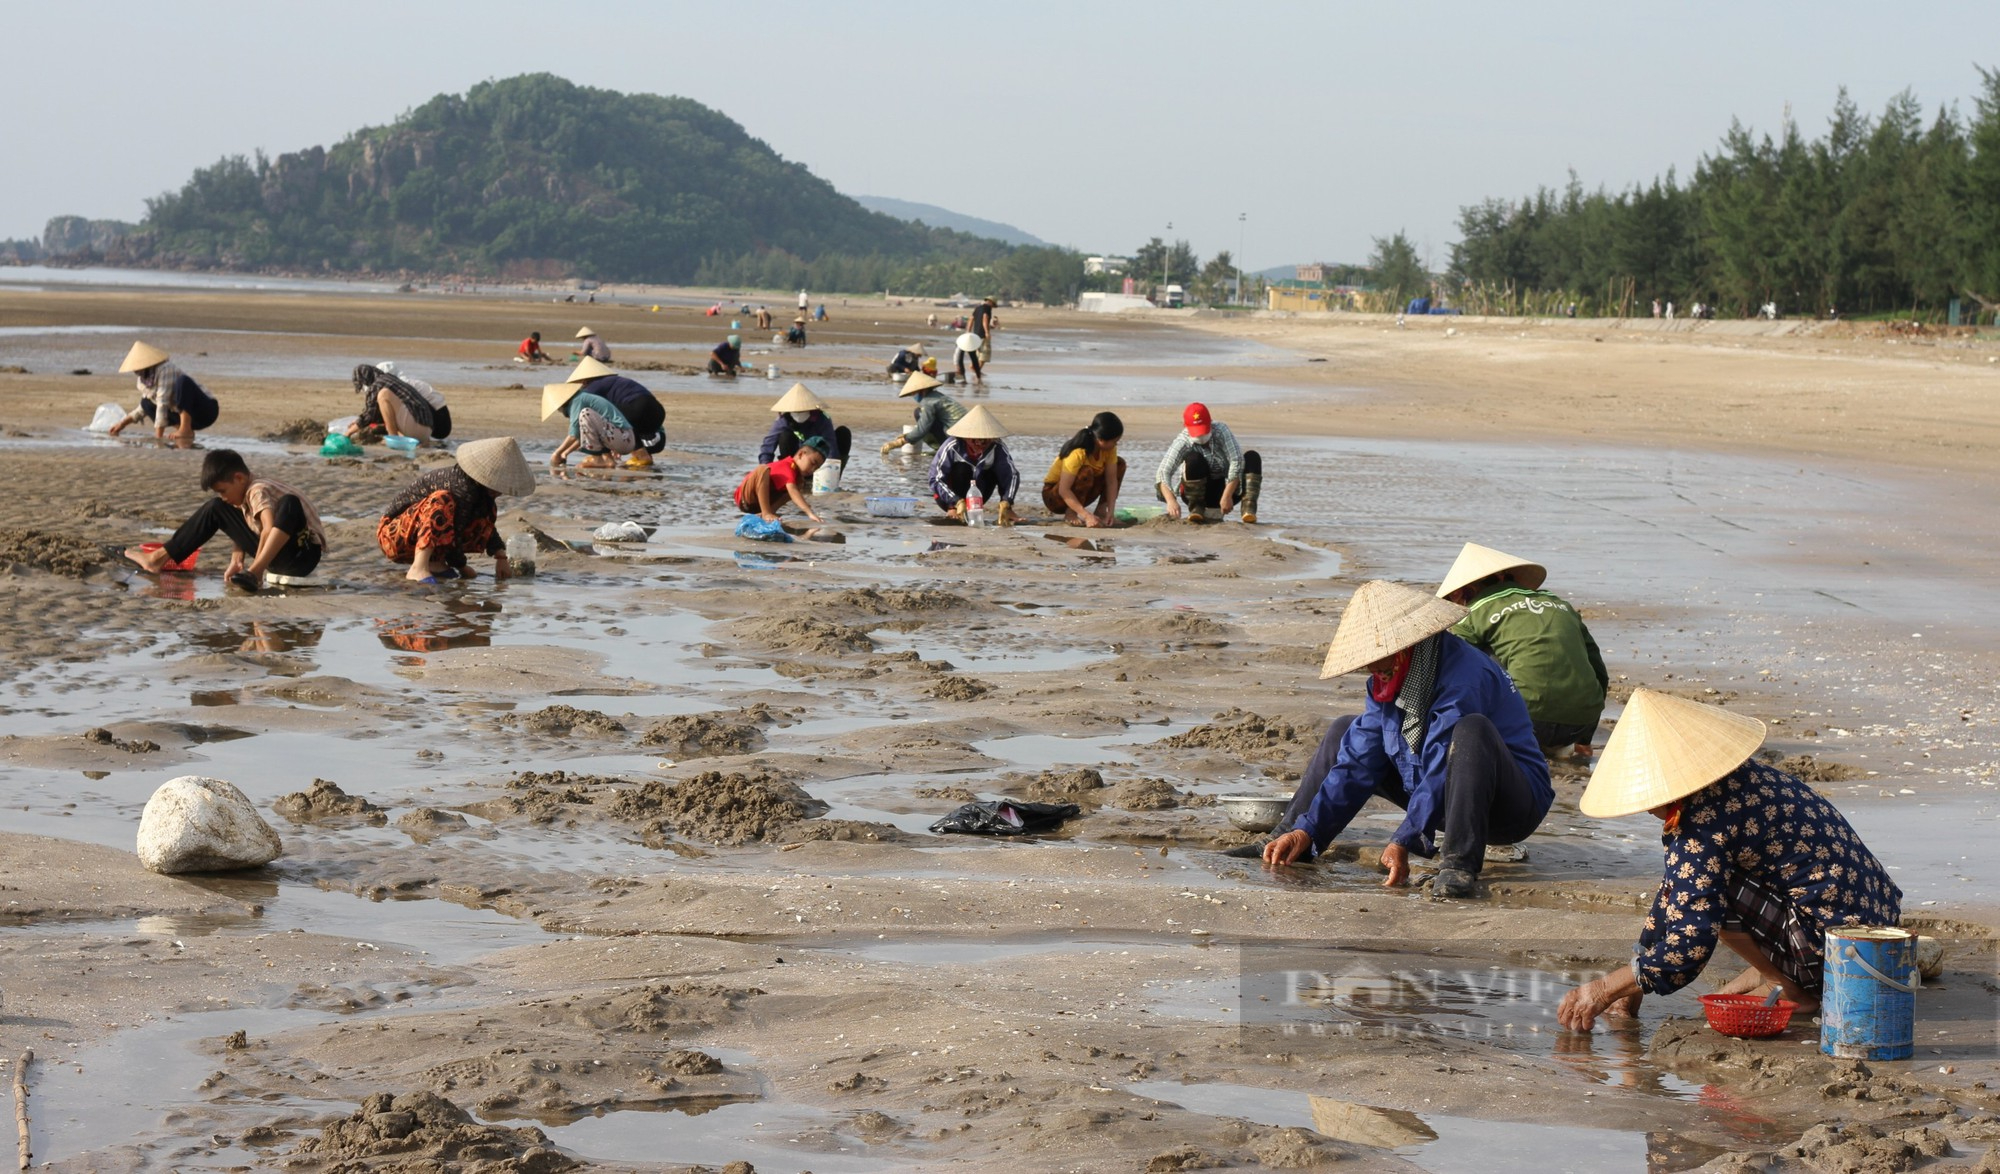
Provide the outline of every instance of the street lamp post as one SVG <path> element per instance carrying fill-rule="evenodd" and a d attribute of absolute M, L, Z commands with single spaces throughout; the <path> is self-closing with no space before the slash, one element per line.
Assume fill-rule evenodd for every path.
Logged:
<path fill-rule="evenodd" d="M 1239 213 L 1239 247 L 1237 258 L 1236 302 L 1239 306 L 1243 304 L 1243 270 L 1242 266 L 1245 235 L 1247 231 L 1247 212 Z"/>
<path fill-rule="evenodd" d="M 1171 241 L 1172 223 L 1168 222 L 1166 226 L 1167 237 L 1163 242 L 1163 276 L 1160 291 L 1160 301 L 1163 309 L 1168 299 L 1167 288 L 1169 281 L 1169 267 L 1172 246 Z"/>

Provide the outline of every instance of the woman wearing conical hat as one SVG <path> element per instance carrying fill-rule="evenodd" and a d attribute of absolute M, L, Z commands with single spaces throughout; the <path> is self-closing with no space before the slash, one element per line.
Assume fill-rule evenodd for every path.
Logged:
<path fill-rule="evenodd" d="M 892 380 L 899 380 L 921 368 L 927 356 L 923 342 L 917 342 L 902 348 L 888 365 L 887 372 Z"/>
<path fill-rule="evenodd" d="M 1408 855 L 1443 855 L 1432 892 L 1445 897 L 1471 897 L 1489 844 L 1517 843 L 1534 832 L 1554 800 L 1548 769 L 1520 695 L 1497 662 L 1448 632 L 1466 609 L 1417 589 L 1385 581 L 1370 581 L 1359 588 L 1341 618 L 1322 670 L 1321 679 L 1366 670 L 1369 674 L 1363 713 L 1336 720 L 1308 765 L 1281 828 L 1290 828 L 1264 846 L 1263 860 L 1277 867 L 1323 851 L 1373 797 L 1384 798 L 1407 813 L 1380 856 L 1391 886 L 1408 880 Z"/>
<path fill-rule="evenodd" d="M 1467 542 L 1440 585 L 1436 595 L 1467 607 L 1470 614 L 1451 631 L 1497 659 L 1510 675 L 1527 704 L 1540 745 L 1552 756 L 1572 747 L 1577 756 L 1587 758 L 1605 705 L 1609 677 L 1598 647 L 1576 609 L 1554 593 L 1541 589 L 1547 574 L 1544 566 L 1477 544 Z"/>
<path fill-rule="evenodd" d="M 903 446 L 936 448 L 942 446 L 948 436 L 948 430 L 965 416 L 967 410 L 957 400 L 937 390 L 941 385 L 932 373 L 928 371 L 910 375 L 898 393 L 898 398 L 911 398 L 915 404 L 912 424 L 905 425 L 900 434 L 884 444 L 880 450 L 885 455 Z"/>
<path fill-rule="evenodd" d="M 609 364 L 612 360 L 610 347 L 594 329 L 588 326 L 579 328 L 575 338 L 579 340 L 578 349 L 572 352 L 572 357 L 594 359 L 601 363 Z"/>
<path fill-rule="evenodd" d="M 177 444 L 184 448 L 192 444 L 194 433 L 213 424 L 219 414 L 219 405 L 213 396 L 171 362 L 168 353 L 143 341 L 135 341 L 119 369 L 120 373 L 134 373 L 140 398 L 139 405 L 108 430 L 110 435 L 118 436 L 128 425 L 152 419 L 156 438 L 164 438 L 170 430 Z"/>
<path fill-rule="evenodd" d="M 550 457 L 551 468 L 561 467 L 571 453 L 582 451 L 581 468 L 612 468 L 623 455 L 627 468 L 642 468 L 652 465 L 652 455 L 664 448 L 664 409 L 649 389 L 592 358 L 580 361 L 566 382 L 544 386 L 542 404 L 544 421 L 562 413 L 569 421 L 569 434 Z"/>
<path fill-rule="evenodd" d="M 824 402 L 803 383 L 796 383 L 770 408 L 776 417 L 760 445 L 757 460 L 761 464 L 793 455 L 806 437 L 819 436 L 825 443 L 826 461 L 846 463 L 852 444 L 851 429 L 833 424 Z"/>
<path fill-rule="evenodd" d="M 377 543 L 390 561 L 408 565 L 407 579 L 428 584 L 440 578 L 474 577 L 466 557 L 481 552 L 494 558 L 496 579 L 508 579 L 511 569 L 504 543 L 497 534 L 497 496 L 522 496 L 534 492 L 533 473 L 512 436 L 469 441 L 457 447 L 455 465 L 417 476 L 389 505 L 378 520 Z"/>
<path fill-rule="evenodd" d="M 997 524 L 1011 527 L 1016 520 L 1013 502 L 1019 488 L 1020 475 L 1003 439 L 1010 433 L 985 405 L 977 405 L 948 430 L 946 442 L 938 448 L 930 467 L 929 482 L 936 502 L 953 520 L 977 522 L 985 501 L 998 499 Z"/>
<path fill-rule="evenodd" d="M 1647 811 L 1663 822 L 1664 873 L 1629 963 L 1566 994 L 1557 1011 L 1564 1027 L 1587 1032 L 1600 1014 L 1635 1014 L 1643 993 L 1670 993 L 1693 982 L 1723 944 L 1749 965 L 1721 989 L 1727 993 L 1763 993 L 1774 986 L 1804 1009 L 1817 1008 L 1823 980 L 1825 930 L 1842 925 L 1896 926 L 1902 892 L 1834 805 L 1803 781 L 1751 757 L 1764 741 L 1765 725 L 1754 717 L 1640 688 L 1629 698 L 1579 803 L 1583 814 L 1608 819 Z"/>

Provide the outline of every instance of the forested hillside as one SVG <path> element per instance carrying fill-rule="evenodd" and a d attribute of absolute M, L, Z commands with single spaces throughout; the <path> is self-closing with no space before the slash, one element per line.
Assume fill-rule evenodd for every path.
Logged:
<path fill-rule="evenodd" d="M 361 129 L 334 145 L 266 158 L 228 158 L 196 172 L 185 185 L 148 203 L 148 215 L 117 261 L 253 269 L 412 271 L 674 282 L 704 274 L 726 280 L 752 266 L 792 280 L 836 259 L 859 278 L 906 267 L 976 265 L 1006 253 L 1005 245 L 869 212 L 799 164 L 786 161 L 727 117 L 692 100 L 587 88 L 544 73 L 479 84 L 463 95 L 440 95 L 387 126 Z"/>

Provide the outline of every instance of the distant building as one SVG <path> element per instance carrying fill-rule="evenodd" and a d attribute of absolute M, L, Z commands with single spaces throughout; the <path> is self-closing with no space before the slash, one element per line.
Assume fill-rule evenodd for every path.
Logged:
<path fill-rule="evenodd" d="M 1316 282 L 1296 279 L 1271 282 L 1266 286 L 1266 309 L 1299 312 L 1326 312 L 1351 308 L 1356 287 L 1338 286 L 1329 289 Z M 1301 271 L 1310 267 L 1300 266 Z"/>
<path fill-rule="evenodd" d="M 1084 261 L 1085 275 L 1108 274 L 1117 275 L 1125 272 L 1131 262 L 1129 258 L 1113 256 L 1087 256 Z"/>
<path fill-rule="evenodd" d="M 1323 262 L 1308 263 L 1295 266 L 1295 277 L 1297 281 L 1314 284 L 1323 284 L 1327 279 L 1327 269 L 1336 267 Z"/>

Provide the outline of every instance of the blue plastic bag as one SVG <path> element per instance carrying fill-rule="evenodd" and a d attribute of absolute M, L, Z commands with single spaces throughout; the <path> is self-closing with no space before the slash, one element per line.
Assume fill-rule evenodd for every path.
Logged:
<path fill-rule="evenodd" d="M 738 523 L 735 532 L 736 537 L 759 541 L 790 542 L 794 539 L 777 521 L 767 521 L 755 514 L 745 514 Z"/>

